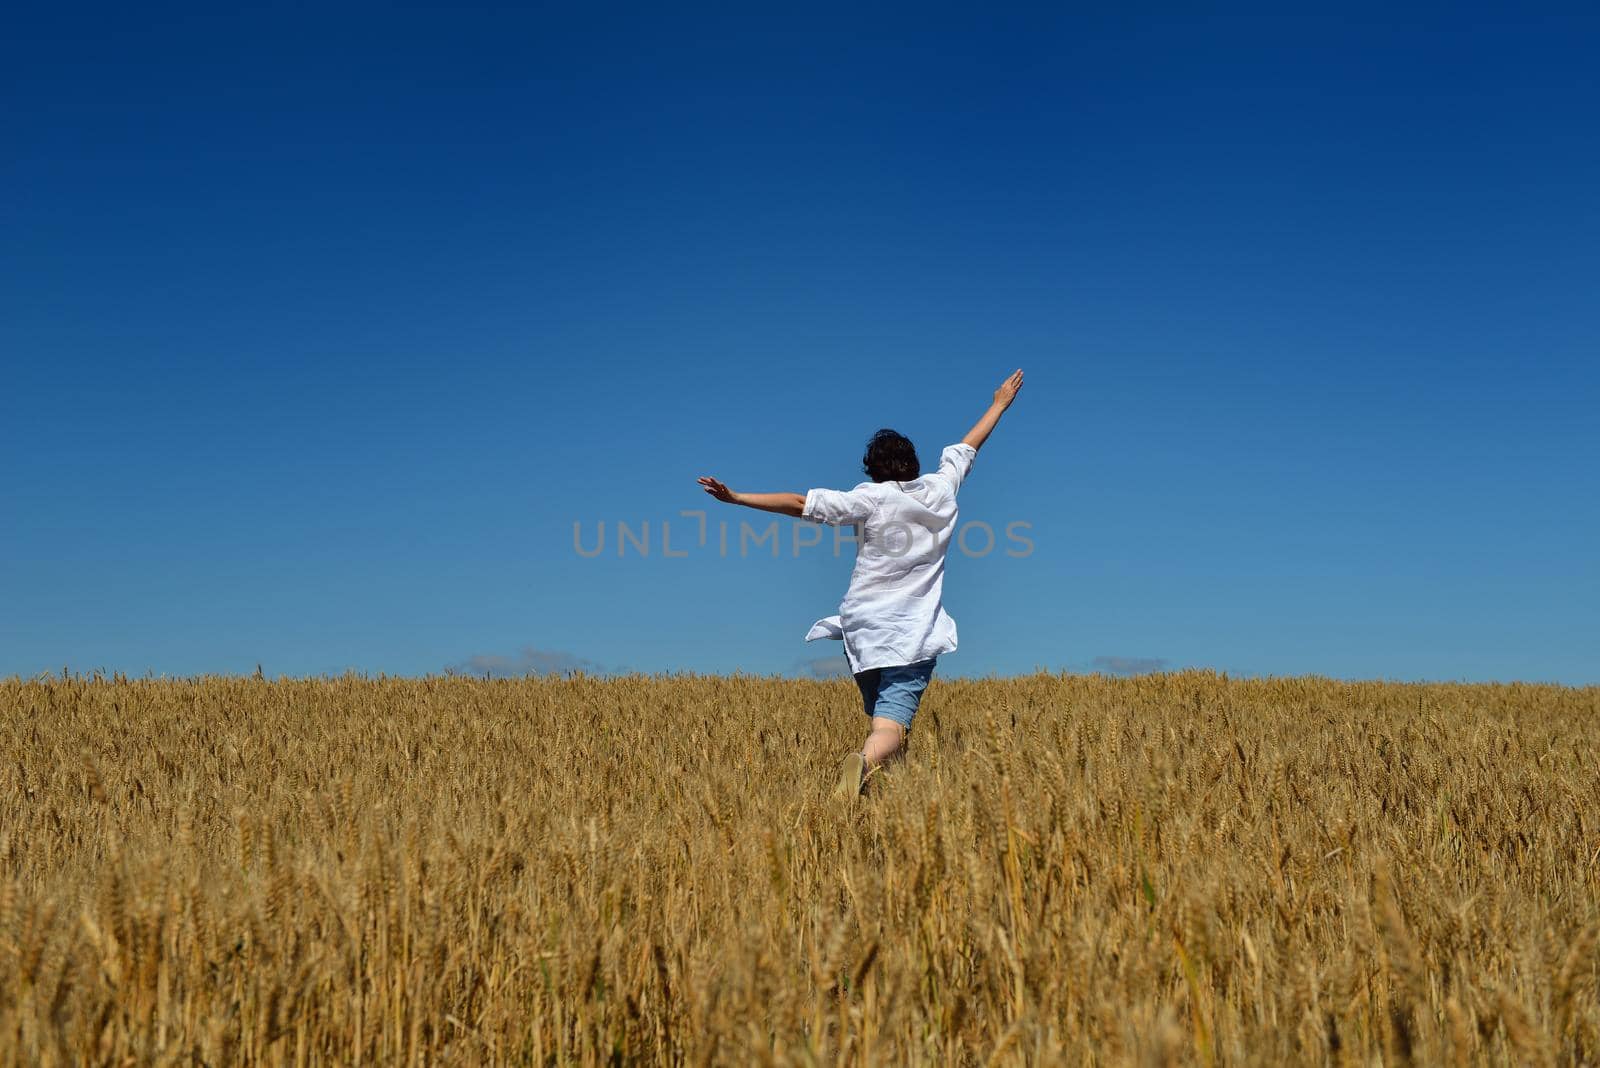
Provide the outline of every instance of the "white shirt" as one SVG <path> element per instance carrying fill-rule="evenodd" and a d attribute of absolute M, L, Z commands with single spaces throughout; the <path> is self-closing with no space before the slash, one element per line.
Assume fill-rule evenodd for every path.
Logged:
<path fill-rule="evenodd" d="M 848 492 L 814 488 L 807 493 L 801 518 L 832 525 L 857 526 L 857 558 L 840 614 L 816 622 L 805 639 L 841 638 L 852 673 L 884 667 L 908 665 L 956 650 L 957 626 L 941 605 L 945 555 L 956 526 L 958 513 L 956 495 L 976 456 L 976 450 L 963 442 L 944 448 L 937 471 L 907 482 L 861 483 Z"/>

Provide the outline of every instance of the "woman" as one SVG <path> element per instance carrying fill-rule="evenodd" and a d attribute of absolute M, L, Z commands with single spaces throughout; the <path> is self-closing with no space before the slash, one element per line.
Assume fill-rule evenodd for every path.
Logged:
<path fill-rule="evenodd" d="M 869 479 L 848 492 L 814 488 L 807 493 L 737 493 L 712 477 L 701 477 L 698 483 L 717 500 L 834 525 L 857 525 L 857 560 L 839 615 L 818 621 L 806 638 L 842 638 L 847 661 L 861 691 L 871 728 L 863 748 L 845 758 L 837 789 L 850 798 L 859 794 L 870 771 L 903 752 L 915 714 L 939 656 L 957 649 L 957 627 L 941 605 L 944 559 L 958 519 L 957 493 L 976 455 L 1022 387 L 1023 373 L 1019 368 L 995 391 L 992 404 L 960 442 L 944 449 L 937 472 L 922 476 L 913 444 L 894 430 L 879 430 L 868 443 L 862 466 Z"/>

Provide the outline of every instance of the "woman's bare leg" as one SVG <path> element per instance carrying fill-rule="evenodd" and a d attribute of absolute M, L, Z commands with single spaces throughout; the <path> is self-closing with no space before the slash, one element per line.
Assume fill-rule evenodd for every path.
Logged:
<path fill-rule="evenodd" d="M 906 736 L 905 728 L 889 717 L 875 716 L 871 720 L 871 731 L 862 749 L 862 753 L 868 767 L 877 767 L 899 755 L 903 752 Z"/>
<path fill-rule="evenodd" d="M 853 798 L 860 793 L 869 772 L 903 755 L 907 732 L 899 723 L 890 718 L 874 716 L 871 721 L 871 731 L 861 752 L 853 753 L 846 757 L 837 787 L 837 793 L 842 796 Z"/>

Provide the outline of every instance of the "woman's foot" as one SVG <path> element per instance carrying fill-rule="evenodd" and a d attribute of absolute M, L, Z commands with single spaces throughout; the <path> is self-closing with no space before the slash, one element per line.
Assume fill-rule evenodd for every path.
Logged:
<path fill-rule="evenodd" d="M 860 795 L 866 772 L 866 763 L 863 754 L 857 752 L 847 756 L 843 763 L 834 795 L 847 799 L 854 799 Z"/>

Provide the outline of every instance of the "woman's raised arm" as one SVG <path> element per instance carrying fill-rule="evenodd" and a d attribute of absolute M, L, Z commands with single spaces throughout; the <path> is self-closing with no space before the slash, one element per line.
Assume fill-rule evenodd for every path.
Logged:
<path fill-rule="evenodd" d="M 741 493 L 730 490 L 726 485 L 712 477 L 701 477 L 697 481 L 705 491 L 719 501 L 797 517 L 801 515 L 805 504 L 805 495 L 793 493 Z"/>
<path fill-rule="evenodd" d="M 995 392 L 992 404 L 962 440 L 975 450 L 980 449 L 992 432 L 1003 414 L 1015 399 L 1022 386 L 1024 375 L 1022 370 L 1018 369 L 1005 380 Z"/>

